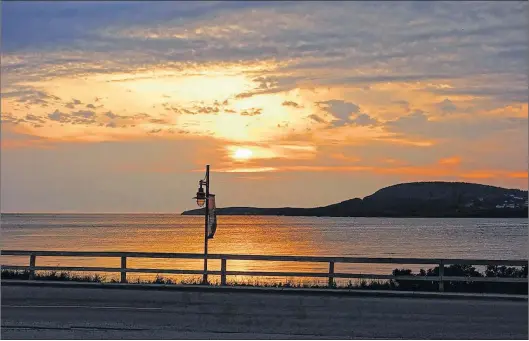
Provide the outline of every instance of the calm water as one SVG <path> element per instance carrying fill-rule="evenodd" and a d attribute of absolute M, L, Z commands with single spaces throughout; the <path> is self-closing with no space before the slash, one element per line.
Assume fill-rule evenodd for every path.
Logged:
<path fill-rule="evenodd" d="M 392 257 L 511 259 L 527 259 L 528 233 L 528 219 L 457 219 L 353 218 L 234 216 L 219 216 L 217 233 L 209 245 L 209 253 L 285 255 Z M 166 215 L 1 215 L 1 249 L 96 251 L 203 252 L 203 217 L 193 216 Z M 328 265 L 245 261 L 229 261 L 228 270 L 282 270 L 325 271 Z M 106 266 L 119 267 L 119 259 L 81 259 L 42 257 L 37 259 L 37 265 Z M 129 267 L 146 267 L 200 269 L 202 262 L 190 260 L 132 259 L 127 261 Z M 357 272 L 389 273 L 396 265 L 353 264 L 349 265 L 337 265 L 336 271 L 353 270 Z M 2 256 L 2 263 L 28 265 L 27 257 L 16 257 Z M 219 269 L 218 259 L 210 262 L 210 269 Z"/>

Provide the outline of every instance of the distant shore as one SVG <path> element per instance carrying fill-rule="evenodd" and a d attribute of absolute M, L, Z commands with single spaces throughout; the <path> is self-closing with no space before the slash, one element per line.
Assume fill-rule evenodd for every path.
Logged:
<path fill-rule="evenodd" d="M 242 211 L 238 208 L 227 207 L 217 209 L 217 215 L 242 216 L 281 216 L 304 217 L 340 217 L 363 218 L 404 218 L 408 219 L 415 218 L 523 218 L 528 218 L 529 212 L 527 208 L 521 209 L 491 210 L 474 211 L 452 212 L 441 212 L 437 214 L 429 212 L 424 214 L 419 213 L 413 214 L 407 214 L 404 211 L 402 214 L 396 213 L 348 214 L 321 214 L 311 212 L 315 209 L 307 209 L 303 208 L 299 209 L 283 208 L 272 209 L 264 208 L 248 208 L 247 212 Z M 180 215 L 203 216 L 206 211 L 203 209 L 183 211 Z"/>
<path fill-rule="evenodd" d="M 236 207 L 218 208 L 215 212 L 219 215 L 261 215 L 284 216 L 337 217 L 403 218 L 528 218 L 528 191 L 516 189 L 509 189 L 480 184 L 457 182 L 437 182 L 415 182 L 398 184 L 383 188 L 362 199 L 356 198 L 325 206 L 310 208 L 296 208 L 290 207 L 274 208 Z M 184 211 L 181 215 L 204 215 L 204 209 Z"/>

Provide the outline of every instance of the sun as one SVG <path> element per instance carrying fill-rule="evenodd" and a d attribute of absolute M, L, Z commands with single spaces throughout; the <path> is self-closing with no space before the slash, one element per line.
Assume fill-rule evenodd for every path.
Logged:
<path fill-rule="evenodd" d="M 237 148 L 232 157 L 238 160 L 245 160 L 251 158 L 253 154 L 251 150 L 244 148 Z"/>

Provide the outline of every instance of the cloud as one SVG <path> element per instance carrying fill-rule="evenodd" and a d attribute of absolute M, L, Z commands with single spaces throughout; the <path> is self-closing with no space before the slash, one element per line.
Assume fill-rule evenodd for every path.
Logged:
<path fill-rule="evenodd" d="M 408 113 L 410 110 L 410 103 L 407 101 L 403 100 L 399 100 L 397 101 L 393 101 L 393 103 L 398 104 L 404 111 L 404 112 Z"/>
<path fill-rule="evenodd" d="M 149 123 L 156 124 L 165 125 L 170 123 L 169 121 L 165 119 L 154 118 L 149 120 Z"/>
<path fill-rule="evenodd" d="M 316 146 L 319 154 L 298 164 L 275 160 L 247 165 L 252 169 L 288 169 L 292 171 L 323 172 L 357 172 L 362 187 L 371 176 L 372 186 L 404 178 L 471 176 L 498 183 L 501 176 L 521 175 L 527 155 L 527 34 L 527 2 L 479 2 L 465 3 L 421 2 L 376 4 L 368 2 L 284 2 L 187 2 L 177 3 L 107 2 L 101 3 L 70 2 L 42 3 L 6 2 L 2 7 L 2 122 L 31 134 L 61 138 L 64 144 L 73 139 L 100 140 L 110 136 L 113 140 L 143 141 L 120 149 L 120 155 L 135 155 L 144 140 L 167 141 L 187 132 L 186 139 L 215 135 L 213 146 L 237 142 L 287 141 Z M 213 159 L 211 145 L 198 144 L 196 160 Z M 362 161 L 351 165 L 329 155 L 355 155 Z M 170 147 L 170 153 L 186 154 L 183 139 Z M 334 177 L 324 173 L 310 182 L 327 185 Z M 381 166 L 372 161 L 389 157 L 400 162 Z M 133 188 L 141 182 L 121 179 L 124 188 Z M 149 183 L 147 170 L 141 180 Z M 145 156 L 158 154 L 144 151 Z M 125 201 L 113 200 L 111 205 Z"/>
<path fill-rule="evenodd" d="M 96 114 L 95 113 L 94 111 L 85 110 L 81 110 L 81 111 L 72 112 L 72 114 L 71 115 L 75 117 L 80 117 L 88 119 L 89 118 L 94 118 Z"/>
<path fill-rule="evenodd" d="M 135 120 L 144 120 L 149 119 L 152 117 L 148 114 L 144 113 L 141 113 L 133 115 L 129 118 L 131 118 Z"/>
<path fill-rule="evenodd" d="M 351 120 L 351 123 L 361 126 L 374 126 L 379 124 L 379 122 L 378 120 L 373 118 L 366 114 L 361 114 Z"/>
<path fill-rule="evenodd" d="M 2 112 L 1 119 L 2 122 L 9 123 L 16 125 L 22 123 L 27 121 L 23 119 L 15 116 L 11 113 Z"/>
<path fill-rule="evenodd" d="M 303 106 L 301 106 L 297 103 L 292 101 L 285 101 L 281 103 L 283 104 L 281 105 L 286 106 L 290 106 L 295 108 L 299 108 Z"/>
<path fill-rule="evenodd" d="M 71 118 L 72 117 L 68 114 L 61 112 L 57 109 L 52 113 L 48 114 L 48 118 L 53 121 L 64 123 L 70 122 Z"/>
<path fill-rule="evenodd" d="M 441 102 L 436 104 L 438 105 L 437 106 L 441 111 L 442 112 L 446 114 L 455 112 L 457 110 L 457 106 L 451 101 L 449 99 L 445 99 Z"/>
<path fill-rule="evenodd" d="M 195 113 L 204 114 L 218 114 L 220 110 L 219 109 L 218 107 L 211 107 L 207 106 L 205 107 L 201 107 L 197 108 Z"/>
<path fill-rule="evenodd" d="M 442 89 L 430 89 L 431 92 L 440 95 L 463 96 L 470 96 L 480 98 L 489 98 L 498 100 L 504 103 L 510 103 L 514 102 L 523 103 L 527 103 L 528 99 L 527 91 L 516 84 L 512 84 L 508 85 L 502 82 L 497 83 L 503 83 L 504 87 L 476 86 L 462 86 L 454 88 Z M 490 80 L 494 82 L 494 79 Z"/>
<path fill-rule="evenodd" d="M 360 109 L 358 105 L 348 102 L 341 100 L 330 100 L 328 101 L 320 102 L 317 104 L 323 104 L 323 109 L 332 115 L 336 119 L 331 123 L 335 127 L 339 127 L 351 122 L 351 115 L 358 113 Z"/>
<path fill-rule="evenodd" d="M 319 116 L 315 114 L 312 114 L 307 117 L 314 121 L 318 123 L 325 123 L 326 121 L 322 118 Z"/>
<path fill-rule="evenodd" d="M 254 116 L 261 115 L 262 111 L 262 109 L 260 108 L 251 108 L 244 110 L 240 112 L 240 115 L 243 116 Z"/>
<path fill-rule="evenodd" d="M 360 113 L 360 107 L 353 103 L 340 100 L 329 100 L 331 101 L 319 102 L 318 105 L 324 104 L 323 109 L 335 118 L 332 122 L 330 127 L 342 127 L 349 124 L 360 126 L 374 126 L 379 125 L 380 122 L 376 119 L 365 113 Z M 323 123 L 323 119 L 316 115 L 311 115 L 310 118 L 319 123 Z"/>
<path fill-rule="evenodd" d="M 48 114 L 47 117 L 52 121 L 62 123 L 66 123 L 76 125 L 96 124 L 96 113 L 92 111 L 84 110 L 77 111 L 69 113 L 60 112 L 57 108 L 53 113 Z"/>
<path fill-rule="evenodd" d="M 279 173 L 290 173 L 294 172 L 299 176 L 303 173 L 324 173 L 333 172 L 334 174 L 345 173 L 358 173 L 354 176 L 361 176 L 366 173 L 387 176 L 396 176 L 415 180 L 420 179 L 425 181 L 435 179 L 435 180 L 444 179 L 451 181 L 472 181 L 479 182 L 485 179 L 491 181 L 508 181 L 522 179 L 527 180 L 527 173 L 522 171 L 515 171 L 491 169 L 467 170 L 459 167 L 459 163 L 451 162 L 445 163 L 441 162 L 418 166 L 404 165 L 399 162 L 395 165 L 389 167 L 386 165 L 371 165 L 363 163 L 358 158 L 349 158 L 342 155 L 336 155 L 332 157 L 341 163 L 333 165 L 322 165 L 314 163 L 314 160 L 309 160 L 305 165 L 302 160 L 297 160 L 289 164 L 281 164 L 278 159 L 262 160 L 246 167 L 240 167 L 236 166 L 216 169 L 217 172 L 238 173 L 255 173 L 259 172 L 266 173 L 270 172 Z M 352 161 L 356 165 L 350 165 Z"/>
<path fill-rule="evenodd" d="M 167 111 L 171 111 L 176 114 L 189 115 L 195 115 L 199 114 L 208 115 L 217 115 L 221 114 L 225 112 L 230 113 L 235 113 L 236 111 L 232 109 L 228 108 L 229 103 L 228 99 L 221 102 L 216 100 L 210 105 L 206 105 L 203 101 L 199 104 L 195 104 L 189 107 L 185 107 L 184 105 L 177 107 L 168 103 L 162 103 L 162 107 Z"/>
<path fill-rule="evenodd" d="M 407 132 L 419 130 L 417 128 L 428 124 L 429 119 L 425 112 L 421 110 L 414 110 L 413 112 L 405 116 L 400 117 L 395 120 L 386 122 L 386 126 L 393 130 L 406 133 Z"/>
<path fill-rule="evenodd" d="M 441 165 L 445 165 L 449 166 L 454 165 L 452 166 L 460 165 L 461 163 L 461 158 L 456 156 L 453 157 L 443 158 L 438 161 L 439 164 Z"/>
<path fill-rule="evenodd" d="M 253 167 L 249 168 L 234 168 L 220 169 L 216 170 L 216 172 L 223 173 L 223 172 L 230 173 L 249 173 L 266 172 L 270 172 L 275 171 L 278 169 L 271 167 Z"/>
<path fill-rule="evenodd" d="M 20 123 L 27 122 L 31 127 L 36 128 L 42 128 L 46 122 L 46 121 L 43 117 L 34 115 L 32 114 L 27 114 L 24 119 L 17 120 L 17 123 Z"/>
<path fill-rule="evenodd" d="M 54 103 L 61 101 L 59 97 L 52 95 L 44 91 L 38 90 L 30 86 L 17 86 L 11 89 L 7 89 L 3 86 L 4 90 L 2 92 L 2 98 L 15 98 L 18 103 L 22 103 L 28 106 L 31 105 L 39 105 L 43 107 L 49 106 L 47 104 Z"/>
<path fill-rule="evenodd" d="M 329 101 L 319 102 L 326 105 L 326 110 L 330 113 L 337 118 L 342 120 L 346 120 L 354 113 L 359 113 L 359 106 L 353 103 L 348 102 L 341 100 L 330 100 Z"/>
<path fill-rule="evenodd" d="M 281 87 L 277 87 L 265 89 L 260 89 L 242 93 L 235 95 L 235 99 L 244 99 L 249 98 L 260 95 L 271 94 L 280 93 L 291 89 L 295 86 L 285 86 Z"/>
<path fill-rule="evenodd" d="M 105 116 L 111 119 L 124 118 L 125 116 L 116 115 L 116 114 L 111 111 L 109 111 L 104 114 L 104 116 Z"/>
<path fill-rule="evenodd" d="M 259 93 L 251 92 L 246 92 L 244 93 L 240 93 L 235 96 L 236 99 L 242 99 L 249 98 Z M 266 93 L 264 92 L 258 92 L 261 93 Z"/>
<path fill-rule="evenodd" d="M 40 123 L 44 123 L 47 121 L 42 117 L 31 114 L 28 114 L 25 116 L 25 120 L 30 121 L 38 122 Z"/>
<path fill-rule="evenodd" d="M 65 105 L 65 107 L 70 109 L 74 109 L 76 105 L 80 105 L 83 103 L 80 100 L 76 99 L 72 99 L 72 101 L 71 102 L 67 102 Z M 87 106 L 88 108 L 88 105 Z"/>
<path fill-rule="evenodd" d="M 411 113 L 394 120 L 385 122 L 384 127 L 391 132 L 401 133 L 411 137 L 425 137 L 437 139 L 463 140 L 472 141 L 489 137 L 492 135 L 508 131 L 519 134 L 524 133 L 527 135 L 528 118 L 524 117 L 482 117 L 478 118 L 466 117 L 454 119 L 436 120 L 431 119 L 424 111 L 416 110 Z"/>
<path fill-rule="evenodd" d="M 472 73 L 489 65 L 494 72 L 504 66 L 512 70 L 523 63 L 520 55 L 510 53 L 514 61 L 508 65 L 494 64 L 507 51 L 495 47 L 518 41 L 524 42 L 525 20 L 523 15 L 526 5 L 510 4 L 504 8 L 497 4 L 474 7 L 469 4 L 442 7 L 436 3 L 424 12 L 416 6 L 397 6 L 389 4 L 375 8 L 370 4 L 354 3 L 326 5 L 312 4 L 308 7 L 301 4 L 289 4 L 278 11 L 274 4 L 263 5 L 256 3 L 246 6 L 235 6 L 225 3 L 195 8 L 192 16 L 178 5 L 161 3 L 148 7 L 128 2 L 128 4 L 105 4 L 105 13 L 96 13 L 93 5 L 69 5 L 67 12 L 76 13 L 70 17 L 61 14 L 61 8 L 66 4 L 53 4 L 53 10 L 36 5 L 31 9 L 19 4 L 8 4 L 5 9 L 6 15 L 4 44 L 8 51 L 54 46 L 59 49 L 65 46 L 114 52 L 125 51 L 141 44 L 143 53 L 134 51 L 140 57 L 138 64 L 144 63 L 148 55 L 165 62 L 188 60 L 245 60 L 257 58 L 272 58 L 301 62 L 326 63 L 331 67 L 336 63 L 348 62 L 353 70 L 365 65 L 387 67 L 390 62 L 410 69 L 414 68 L 424 75 L 429 70 L 446 69 L 453 75 L 470 65 Z M 453 60 L 454 50 L 471 57 L 481 54 L 486 57 L 457 59 L 452 63 L 447 63 L 442 59 Z M 365 28 L 376 19 L 384 21 L 388 25 L 383 28 Z M 458 12 L 457 19 L 448 15 L 449 9 Z M 346 13 L 355 13 L 355 20 L 348 20 Z M 145 13 L 142 17 L 133 11 L 139 8 Z M 500 16 L 510 18 L 510 22 L 502 22 Z M 438 45 L 434 59 L 430 51 Z M 73 28 L 65 33 L 63 27 Z M 39 30 L 44 25 L 48 30 Z"/>
<path fill-rule="evenodd" d="M 256 85 L 252 90 L 236 94 L 234 99 L 243 99 L 250 98 L 256 96 L 263 95 L 267 95 L 280 93 L 291 90 L 299 86 L 298 82 L 306 78 L 302 76 L 271 76 L 269 77 L 259 77 L 252 80 Z"/>
<path fill-rule="evenodd" d="M 279 82 L 277 77 L 258 77 L 252 80 L 257 83 L 258 83 L 257 89 L 263 90 L 267 90 L 272 89 L 278 86 Z"/>

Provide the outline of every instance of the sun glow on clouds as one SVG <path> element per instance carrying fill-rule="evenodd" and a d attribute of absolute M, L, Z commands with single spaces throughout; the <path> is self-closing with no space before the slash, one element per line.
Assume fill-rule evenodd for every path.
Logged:
<path fill-rule="evenodd" d="M 17 18 L 16 3 L 4 4 L 3 19 L 12 22 L 3 31 L 2 72 L 2 120 L 7 131 L 37 138 L 24 140 L 2 136 L 2 148 L 39 148 L 51 142 L 65 146 L 74 141 L 130 143 L 148 141 L 183 144 L 187 140 L 197 144 L 193 152 L 176 146 L 167 154 L 185 156 L 198 166 L 206 160 L 222 172 L 261 172 L 266 176 L 279 172 L 349 173 L 387 176 L 463 179 L 486 179 L 502 185 L 502 178 L 517 179 L 519 185 L 526 188 L 527 122 L 527 86 L 525 51 L 526 3 L 455 4 L 424 2 L 428 10 L 391 2 L 379 7 L 358 2 L 304 3 L 267 4 L 253 8 L 223 3 L 166 3 L 153 4 L 130 11 L 110 5 L 108 14 L 100 17 L 80 7 L 74 20 L 55 15 L 61 11 L 40 11 L 37 3 Z M 172 160 L 168 155 L 158 166 L 144 169 L 168 169 Z M 374 20 L 383 20 L 387 26 L 370 26 Z M 59 31 L 51 22 L 64 19 Z M 394 160 L 381 166 L 377 160 Z M 134 13 L 142 13 L 142 20 L 137 20 Z"/>
<path fill-rule="evenodd" d="M 302 129 L 309 127 L 302 117 L 307 113 L 282 105 L 292 99 L 286 94 L 264 94 L 257 96 L 241 97 L 240 94 L 258 91 L 263 83 L 250 74 L 264 68 L 262 62 L 255 65 L 212 65 L 211 69 L 205 68 L 184 67 L 179 71 L 172 71 L 161 68 L 129 74 L 119 73 L 89 75 L 81 79 L 77 77 L 62 77 L 27 83 L 23 85 L 61 99 L 72 99 L 40 107 L 34 105 L 33 112 L 45 120 L 50 114 L 50 109 L 65 112 L 69 109 L 84 109 L 88 106 L 94 113 L 95 121 L 84 127 L 68 125 L 63 122 L 52 122 L 44 129 L 32 129 L 41 136 L 55 137 L 68 136 L 73 132 L 77 135 L 94 131 L 107 132 L 113 134 L 126 130 L 130 134 L 140 135 L 153 131 L 158 133 L 177 130 L 197 135 L 212 136 L 229 140 L 257 142 L 287 134 L 294 128 Z M 2 99 L 3 103 L 8 109 L 16 103 Z M 130 124 L 114 124 L 117 119 Z M 144 121 L 138 121 L 137 117 L 144 117 Z M 275 66 L 268 62 L 268 68 Z M 101 136 L 109 134 L 97 133 Z"/>
<path fill-rule="evenodd" d="M 243 148 L 238 148 L 233 155 L 234 158 L 238 160 L 242 160 L 249 159 L 251 158 L 253 154 L 251 150 Z"/>

